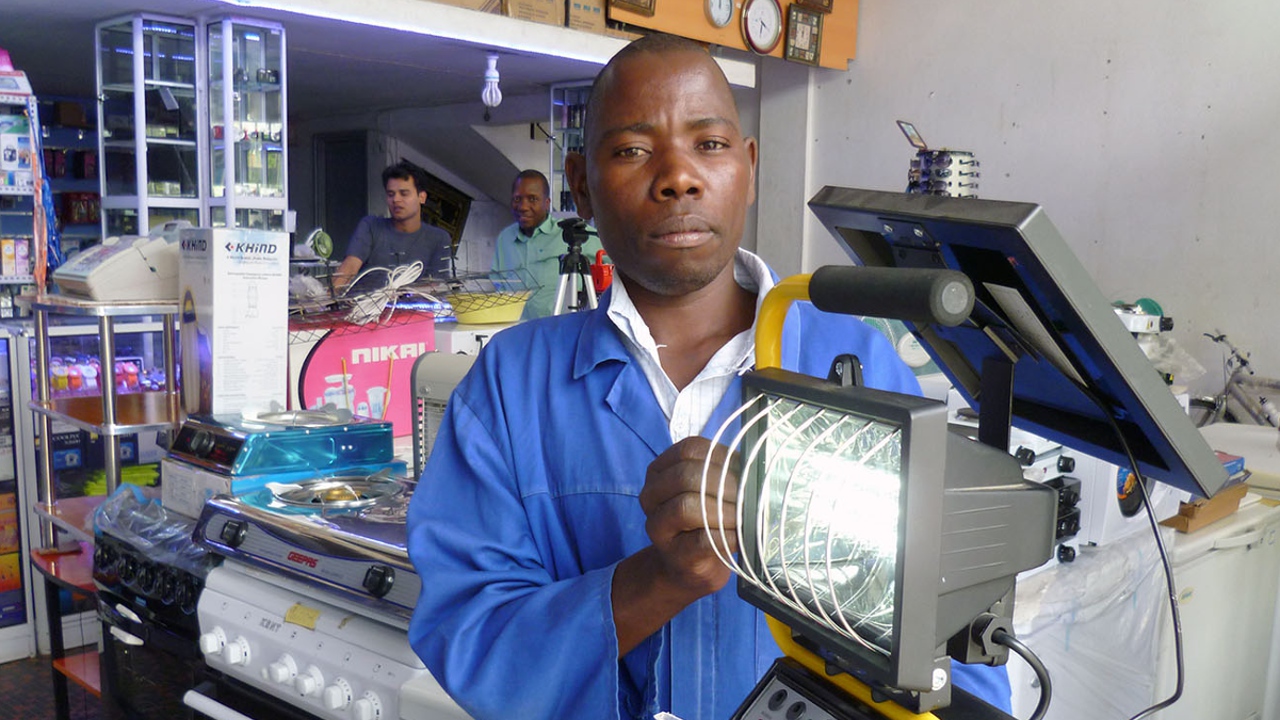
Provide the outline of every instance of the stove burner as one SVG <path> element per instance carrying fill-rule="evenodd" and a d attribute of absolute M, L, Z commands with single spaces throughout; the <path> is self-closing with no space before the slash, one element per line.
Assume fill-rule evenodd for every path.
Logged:
<path fill-rule="evenodd" d="M 352 419 L 351 411 L 333 408 L 274 411 L 263 412 L 258 414 L 252 419 L 260 422 L 292 427 L 315 428 L 328 427 L 350 423 Z"/>
<path fill-rule="evenodd" d="M 322 510 L 348 510 L 368 507 L 399 495 L 405 490 L 400 482 L 375 475 L 365 476 L 335 477 L 323 480 L 297 484 L 269 486 L 271 493 L 276 500 L 295 508 L 309 508 Z"/>

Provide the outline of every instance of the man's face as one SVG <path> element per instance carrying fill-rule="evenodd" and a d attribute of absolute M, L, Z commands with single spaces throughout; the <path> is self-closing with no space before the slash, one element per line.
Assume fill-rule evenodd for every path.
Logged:
<path fill-rule="evenodd" d="M 422 204 L 426 201 L 426 192 L 417 190 L 412 179 L 390 178 L 385 186 L 387 207 L 392 220 L 403 221 L 420 216 Z"/>
<path fill-rule="evenodd" d="M 581 216 L 594 220 L 602 244 L 621 275 L 657 295 L 677 297 L 705 287 L 731 264 L 742 235 L 747 208 L 755 200 L 754 177 L 757 154 L 755 139 L 743 137 L 731 92 L 710 57 L 698 52 L 675 51 L 662 54 L 643 52 L 614 65 L 611 75 L 603 79 L 586 156 L 566 163 Z"/>
<path fill-rule="evenodd" d="M 511 207 L 514 219 L 522 231 L 529 233 L 544 222 L 550 211 L 550 199 L 544 191 L 542 183 L 534 178 L 519 178 L 513 188 L 511 203 Z"/>

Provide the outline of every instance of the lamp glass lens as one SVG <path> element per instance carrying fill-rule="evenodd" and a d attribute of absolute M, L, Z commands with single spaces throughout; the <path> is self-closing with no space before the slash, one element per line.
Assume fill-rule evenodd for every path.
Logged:
<path fill-rule="evenodd" d="M 898 426 L 780 397 L 771 407 L 760 475 L 762 479 L 758 523 L 760 557 L 771 592 L 837 632 L 885 652 L 892 648 L 900 499 L 902 487 L 902 431 Z"/>

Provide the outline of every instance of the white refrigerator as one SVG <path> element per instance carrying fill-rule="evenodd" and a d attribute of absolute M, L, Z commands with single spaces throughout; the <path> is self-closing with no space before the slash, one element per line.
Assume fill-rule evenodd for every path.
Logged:
<path fill-rule="evenodd" d="M 1155 542 L 1147 532 L 1106 547 L 1082 549 L 1077 562 L 1032 575 L 1019 582 L 1014 630 L 1046 663 L 1053 685 L 1053 701 L 1045 720 L 1126 718 L 1169 696 L 1175 684 L 1172 624 Z M 1280 588 L 1280 509 L 1250 493 L 1237 513 L 1189 535 L 1165 530 L 1181 610 L 1186 674 L 1181 700 L 1153 717 L 1165 720 L 1280 720 L 1280 653 L 1277 648 L 1277 592 Z M 1014 656 L 1009 662 L 1015 717 L 1028 717 L 1040 696 L 1033 674 Z"/>

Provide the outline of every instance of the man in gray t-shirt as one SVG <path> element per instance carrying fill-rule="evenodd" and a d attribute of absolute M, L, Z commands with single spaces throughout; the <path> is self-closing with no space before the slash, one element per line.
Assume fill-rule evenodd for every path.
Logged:
<path fill-rule="evenodd" d="M 335 272 L 334 279 L 336 288 L 345 288 L 364 268 L 379 267 L 391 269 L 418 261 L 423 263 L 422 276 L 447 277 L 451 274 L 452 238 L 444 229 L 422 223 L 421 207 L 427 198 L 417 167 L 403 161 L 387 168 L 382 175 L 389 217 L 367 216 L 360 221 L 349 242 L 346 257 Z M 366 289 L 376 288 L 386 283 L 386 276 L 379 273 L 368 277 L 359 284 Z"/>

